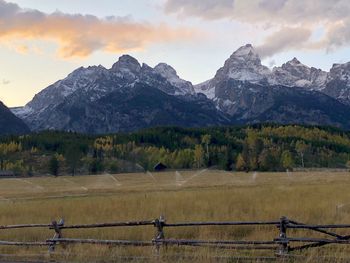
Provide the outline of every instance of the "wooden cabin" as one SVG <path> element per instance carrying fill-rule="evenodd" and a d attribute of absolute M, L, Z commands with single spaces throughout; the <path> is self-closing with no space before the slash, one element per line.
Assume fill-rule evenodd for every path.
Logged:
<path fill-rule="evenodd" d="M 160 162 L 158 163 L 154 166 L 154 171 L 159 172 L 163 171 L 167 169 L 167 166 Z"/>

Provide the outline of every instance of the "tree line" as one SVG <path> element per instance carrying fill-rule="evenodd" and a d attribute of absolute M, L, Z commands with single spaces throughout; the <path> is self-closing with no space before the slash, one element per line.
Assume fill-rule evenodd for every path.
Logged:
<path fill-rule="evenodd" d="M 266 125 L 234 127 L 189 128 L 167 127 L 153 128 L 131 133 L 124 133 L 94 136 L 67 132 L 46 131 L 23 136 L 9 136 L 0 138 L 0 170 L 12 170 L 18 175 L 50 174 L 57 176 L 61 174 L 95 174 L 107 172 L 112 173 L 153 170 L 155 164 L 161 162 L 171 169 L 196 169 L 206 167 L 214 167 L 218 169 L 244 171 L 278 171 L 300 167 L 346 168 L 350 166 L 350 133 L 330 127 L 320 127 L 293 125 Z"/>

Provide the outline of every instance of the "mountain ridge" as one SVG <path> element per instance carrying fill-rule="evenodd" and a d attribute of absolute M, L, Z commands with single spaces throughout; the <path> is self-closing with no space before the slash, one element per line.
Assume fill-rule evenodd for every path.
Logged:
<path fill-rule="evenodd" d="M 97 133 L 120 131 L 131 131 L 156 125 L 176 125 L 186 127 L 192 127 L 244 123 L 271 122 L 329 125 L 349 129 L 350 125 L 348 116 L 350 112 L 350 63 L 336 64 L 327 72 L 303 64 L 295 58 L 272 70 L 262 64 L 259 55 L 251 44 L 247 44 L 234 52 L 225 62 L 212 79 L 195 86 L 190 82 L 180 78 L 174 68 L 162 62 L 152 68 L 129 55 L 123 55 L 109 70 L 101 66 L 81 67 L 75 70 L 64 79 L 60 80 L 38 93 L 25 107 L 13 109 L 14 113 L 25 121 L 32 130 L 37 131 L 45 129 L 72 130 L 80 132 Z M 150 92 L 151 96 L 144 91 Z"/>
<path fill-rule="evenodd" d="M 229 79 L 244 81 L 256 84 L 267 85 L 279 85 L 291 87 L 300 87 L 312 90 L 316 90 L 326 94 L 346 104 L 350 104 L 350 62 L 342 64 L 334 64 L 329 72 L 313 67 L 309 67 L 303 64 L 296 58 L 289 61 L 278 67 L 271 69 L 263 65 L 257 52 L 250 43 L 241 47 L 236 51 L 225 61 L 224 66 L 219 69 L 214 77 L 202 83 L 195 85 L 196 92 L 202 92 L 212 99 L 216 84 L 221 81 Z M 240 74 L 235 74 L 236 71 Z"/>

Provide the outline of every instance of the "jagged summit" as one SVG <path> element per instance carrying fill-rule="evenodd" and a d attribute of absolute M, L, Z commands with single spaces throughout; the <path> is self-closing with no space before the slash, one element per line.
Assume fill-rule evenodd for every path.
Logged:
<path fill-rule="evenodd" d="M 176 70 L 172 67 L 169 65 L 165 63 L 159 63 L 159 64 L 155 66 L 154 70 L 159 74 L 166 79 L 174 86 L 178 88 L 178 90 L 174 92 L 176 93 L 174 94 L 180 95 L 191 94 L 195 94 L 195 91 L 191 82 L 181 79 L 177 74 Z"/>
<path fill-rule="evenodd" d="M 247 45 L 241 47 L 234 52 L 227 61 L 235 62 L 239 61 L 240 63 L 245 62 L 249 63 L 253 63 L 257 65 L 261 65 L 261 60 L 259 55 L 251 44 L 247 44 Z"/>
<path fill-rule="evenodd" d="M 301 71 L 309 71 L 311 68 L 307 66 L 301 62 L 295 56 L 293 59 L 285 63 L 281 66 L 281 68 L 288 70 L 289 68 L 289 70 L 293 69 Z M 275 68 L 279 68 L 279 67 L 275 67 Z"/>
<path fill-rule="evenodd" d="M 198 93 L 204 93 L 208 98 L 213 99 L 217 96 L 216 87 L 221 83 L 228 80 L 233 80 L 246 81 L 251 83 L 260 84 L 267 84 L 271 71 L 268 67 L 262 65 L 259 55 L 251 44 L 246 44 L 235 51 L 225 62 L 223 67 L 218 70 L 214 78 L 205 82 L 199 84 L 194 87 Z"/>
<path fill-rule="evenodd" d="M 214 78 L 204 82 L 195 86 L 196 91 L 203 93 L 209 98 L 215 100 L 218 95 L 218 88 L 219 84 L 229 80 L 242 81 L 262 85 L 296 87 L 301 87 L 310 90 L 316 90 L 324 93 L 342 101 L 349 101 L 346 103 L 350 104 L 350 63 L 340 64 L 335 64 L 329 73 L 313 67 L 310 67 L 300 62 L 296 57 L 279 67 L 275 67 L 271 70 L 262 64 L 258 53 L 251 44 L 246 44 L 235 51 L 225 62 L 224 66 L 218 70 Z"/>
<path fill-rule="evenodd" d="M 95 74 L 97 72 L 106 71 L 107 69 L 101 65 L 99 65 L 97 66 L 79 67 L 79 68 L 75 70 L 67 76 L 71 78 L 78 77 L 84 75 Z"/>
<path fill-rule="evenodd" d="M 163 76 L 165 77 L 169 77 L 171 78 L 175 76 L 178 77 L 175 69 L 169 65 L 165 63 L 160 63 L 154 67 L 154 70 L 159 73 Z"/>
<path fill-rule="evenodd" d="M 125 54 L 121 56 L 120 56 L 118 60 L 115 64 L 116 65 L 124 65 L 122 64 L 127 65 L 136 65 L 140 66 L 140 64 L 137 59 L 131 56 L 132 55 Z"/>
<path fill-rule="evenodd" d="M 130 75 L 129 77 L 136 77 L 136 75 L 140 73 L 141 69 L 141 66 L 137 59 L 129 55 L 122 55 L 117 62 L 112 66 L 111 71 L 119 73 L 124 74 L 126 73 Z"/>
<path fill-rule="evenodd" d="M 350 104 L 350 63 L 335 64 L 329 73 L 303 64 L 295 58 L 272 70 L 262 64 L 258 53 L 250 43 L 237 49 L 217 72 L 214 78 L 193 87 L 191 82 L 181 79 L 174 68 L 165 63 L 158 64 L 154 68 L 140 62 L 130 55 L 122 55 L 110 70 L 100 66 L 82 67 L 69 74 L 65 79 L 58 81 L 37 94 L 25 107 L 12 110 L 16 115 L 24 120 L 34 131 L 46 129 L 71 130 L 92 133 L 97 133 L 132 130 L 159 124 L 203 125 L 232 122 L 248 123 L 263 121 L 289 123 L 323 124 L 350 127 L 349 113 L 350 108 L 344 104 Z M 220 116 L 218 123 L 215 116 Z M 206 96 L 196 94 L 205 93 Z"/>
<path fill-rule="evenodd" d="M 286 63 L 286 64 L 297 65 L 302 65 L 302 64 L 295 56 L 294 58 Z"/>
<path fill-rule="evenodd" d="M 254 48 L 251 44 L 246 44 L 246 45 L 241 47 L 232 54 L 232 56 L 240 57 L 251 56 L 258 56 Z"/>
<path fill-rule="evenodd" d="M 246 45 L 241 47 L 231 55 L 229 59 L 226 60 L 224 66 L 220 69 L 218 71 L 215 78 L 224 79 L 232 79 L 244 81 L 248 81 L 254 83 L 266 83 L 268 76 L 271 72 L 268 67 L 262 65 L 260 58 L 254 48 L 250 43 Z"/>
<path fill-rule="evenodd" d="M 174 68 L 162 62 L 154 68 L 151 67 L 146 64 L 140 64 L 137 59 L 129 55 L 122 55 L 110 70 L 100 66 L 80 67 L 71 73 L 64 79 L 60 80 L 46 88 L 39 93 L 24 107 L 15 109 L 14 113 L 28 123 L 33 130 L 57 128 L 54 123 L 47 121 L 64 105 L 72 105 L 80 103 L 94 103 L 111 93 L 118 92 L 124 96 L 135 92 L 136 83 L 154 88 L 169 95 L 178 96 L 190 95 L 196 96 L 192 83 L 179 78 Z M 69 127 L 71 119 L 66 116 L 64 120 Z"/>
<path fill-rule="evenodd" d="M 346 62 L 348 63 L 340 64 L 334 64 L 330 71 L 328 75 L 326 89 L 325 87 L 324 92 L 328 95 L 337 99 L 345 103 L 350 104 L 350 62 Z"/>
<path fill-rule="evenodd" d="M 307 88 L 313 90 L 320 90 L 324 89 L 326 85 L 326 81 L 328 73 L 319 69 L 313 67 L 309 67 L 302 63 L 296 58 L 293 59 L 284 64 L 280 67 L 275 67 L 273 70 L 272 81 L 279 85 L 300 87 Z"/>
<path fill-rule="evenodd" d="M 252 44 L 248 44 L 244 45 L 240 47 L 233 52 L 233 55 L 240 56 L 247 56 L 249 54 L 255 54 L 257 53 L 255 49 Z"/>

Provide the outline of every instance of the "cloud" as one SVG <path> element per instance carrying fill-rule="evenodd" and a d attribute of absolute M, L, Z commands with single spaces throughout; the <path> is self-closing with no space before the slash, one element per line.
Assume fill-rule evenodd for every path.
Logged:
<path fill-rule="evenodd" d="M 266 38 L 265 42 L 260 48 L 266 57 L 275 53 L 295 48 L 325 49 L 330 51 L 340 47 L 350 46 L 350 19 L 348 18 L 350 13 L 350 0 L 248 0 L 207 0 L 203 1 L 193 0 L 165 0 L 164 9 L 167 14 L 175 14 L 180 16 L 195 17 L 207 20 L 226 19 L 260 26 L 262 30 L 267 28 L 275 32 Z M 326 32 L 324 39 L 315 41 L 310 38 L 312 33 L 321 28 Z M 288 28 L 290 31 L 288 35 Z"/>
<path fill-rule="evenodd" d="M 276 32 L 265 39 L 265 43 L 262 45 L 257 47 L 259 54 L 263 57 L 268 57 L 280 52 L 295 48 L 299 48 L 307 45 L 312 35 L 312 31 L 308 29 L 304 28 L 295 28 L 285 27 Z"/>
<path fill-rule="evenodd" d="M 287 0 L 261 0 L 258 4 L 260 8 L 267 10 L 269 10 L 273 12 L 275 11 L 279 11 L 279 10 L 283 9 L 283 8 L 287 2 Z"/>
<path fill-rule="evenodd" d="M 218 19 L 227 18 L 241 21 L 252 22 L 263 22 L 296 23 L 302 23 L 309 22 L 313 23 L 322 21 L 331 20 L 347 17 L 350 11 L 350 2 L 346 0 L 263 0 L 204 0 L 200 1 L 196 0 L 165 0 L 164 9 L 167 13 L 173 13 L 183 15 L 200 17 L 206 19 Z M 221 9 L 221 13 L 216 11 Z"/>
<path fill-rule="evenodd" d="M 327 38 L 323 39 L 320 43 L 321 46 L 326 46 L 328 51 L 331 51 L 339 47 L 341 47 L 348 46 L 350 42 L 350 19 L 346 19 L 346 20 L 341 21 L 330 26 L 329 27 L 327 31 Z"/>
<path fill-rule="evenodd" d="M 15 51 L 21 54 L 27 54 L 29 51 L 29 47 L 26 45 L 22 45 L 24 44 L 20 45 L 14 46 Z"/>
<path fill-rule="evenodd" d="M 276 61 L 274 60 L 270 60 L 268 63 L 269 67 L 271 68 L 275 66 L 276 65 Z"/>
<path fill-rule="evenodd" d="M 47 14 L 36 10 L 28 9 L 24 9 L 15 4 L 0 0 L 0 42 L 4 42 L 14 40 L 27 40 L 36 39 L 53 41 L 59 45 L 59 55 L 64 58 L 77 57 L 85 57 L 98 50 L 118 53 L 137 49 L 141 49 L 150 44 L 155 43 L 175 41 L 181 39 L 192 38 L 195 34 L 193 30 L 182 28 L 172 28 L 164 24 L 158 25 L 154 25 L 144 22 L 136 22 L 127 17 L 108 17 L 102 19 L 91 15 L 69 14 L 58 12 Z"/>
<path fill-rule="evenodd" d="M 168 0 L 165 5 L 165 11 L 169 13 L 173 13 L 174 12 L 179 14 L 182 16 L 201 16 L 210 19 L 215 19 L 225 17 L 230 10 L 232 10 L 234 1 L 232 0 L 222 0 L 218 1 L 206 0 L 197 1 L 177 0 L 171 1 L 173 0 Z"/>

